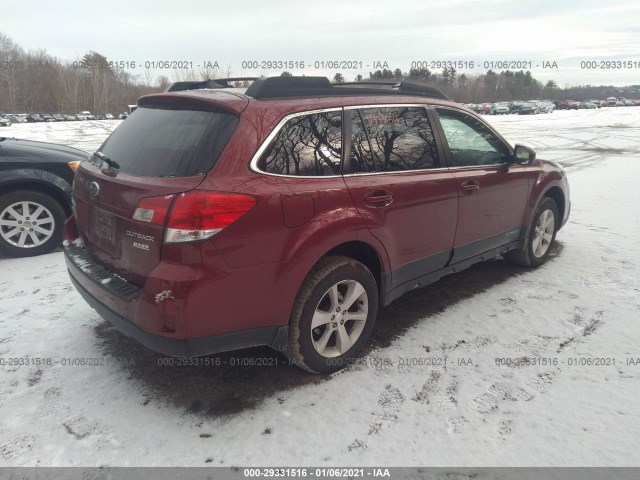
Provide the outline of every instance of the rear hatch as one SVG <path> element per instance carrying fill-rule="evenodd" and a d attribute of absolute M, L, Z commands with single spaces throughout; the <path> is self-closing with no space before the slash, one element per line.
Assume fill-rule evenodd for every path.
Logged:
<path fill-rule="evenodd" d="M 146 277 L 160 263 L 164 228 L 163 218 L 157 222 L 159 212 L 167 212 L 176 195 L 196 188 L 215 163 L 238 124 L 238 115 L 220 105 L 178 96 L 158 95 L 156 100 L 150 97 L 118 127 L 91 158 L 81 164 L 76 174 L 74 184 L 75 218 L 84 246 L 91 257 L 116 274 L 137 285 L 143 285 Z"/>

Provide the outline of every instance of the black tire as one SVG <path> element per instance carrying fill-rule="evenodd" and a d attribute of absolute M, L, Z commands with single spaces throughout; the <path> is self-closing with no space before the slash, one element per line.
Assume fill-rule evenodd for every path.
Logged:
<path fill-rule="evenodd" d="M 59 246 L 62 241 L 64 223 L 66 218 L 65 211 L 60 203 L 47 194 L 33 190 L 15 190 L 0 196 L 0 252 L 11 257 L 21 257 L 34 256 L 50 252 Z M 15 220 L 13 212 L 23 214 L 21 202 L 28 202 L 28 207 L 32 213 L 36 213 L 39 207 L 43 208 L 36 218 L 32 218 L 19 225 L 11 225 Z M 22 228 L 28 237 L 24 238 L 23 246 L 20 246 L 20 233 L 14 233 L 14 228 Z M 43 220 L 39 227 L 40 231 L 36 229 L 30 231 L 29 228 L 38 227 L 38 220 Z M 34 226 L 26 222 L 35 222 Z M 41 232 L 46 230 L 50 233 L 46 234 Z M 9 208 L 17 204 L 15 208 Z"/>
<path fill-rule="evenodd" d="M 294 304 L 290 321 L 288 351 L 285 352 L 292 363 L 311 373 L 328 373 L 339 370 L 354 362 L 368 341 L 378 313 L 378 288 L 372 273 L 361 263 L 349 257 L 335 256 L 327 256 L 316 265 L 305 279 Z M 312 320 L 317 311 L 324 315 L 326 309 L 327 315 L 335 316 L 335 322 L 330 322 L 312 329 Z M 335 287 L 340 301 L 357 298 L 346 310 L 340 308 L 341 302 L 335 310 L 329 291 Z M 349 339 L 350 346 L 340 353 L 342 345 L 338 337 L 345 333 L 354 339 Z M 350 320 L 350 314 L 366 317 L 366 320 Z M 319 347 L 325 335 L 328 340 L 324 342 L 325 348 Z M 349 295 L 349 299 L 345 296 L 350 292 L 357 292 Z M 361 286 L 364 292 L 358 295 Z M 323 355 L 318 348 L 323 348 Z"/>
<path fill-rule="evenodd" d="M 536 210 L 526 242 L 524 250 L 514 250 L 507 253 L 506 258 L 516 264 L 528 267 L 537 267 L 543 264 L 548 260 L 551 249 L 554 243 L 560 220 L 557 206 L 554 200 L 548 197 L 543 197 Z M 546 215 L 553 214 L 553 223 L 548 225 L 554 229 L 552 233 L 547 231 L 546 235 L 551 235 L 550 241 L 543 241 L 543 251 L 536 249 L 540 245 L 535 241 L 536 237 L 540 238 L 540 223 L 541 219 L 546 212 L 550 212 Z"/>

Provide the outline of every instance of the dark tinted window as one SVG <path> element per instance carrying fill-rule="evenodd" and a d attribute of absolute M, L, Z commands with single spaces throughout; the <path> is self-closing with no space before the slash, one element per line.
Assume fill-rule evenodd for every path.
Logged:
<path fill-rule="evenodd" d="M 476 118 L 463 112 L 447 109 L 436 109 L 450 150 L 452 166 L 464 166 L 493 165 L 505 163 L 511 155 L 510 148 L 495 135 L 489 128 Z"/>
<path fill-rule="evenodd" d="M 396 171 L 425 169 L 438 167 L 438 158 L 436 144 L 425 108 L 421 107 L 387 107 L 385 108 L 370 108 L 352 112 L 352 145 L 349 166 L 344 169 L 346 173 Z"/>
<path fill-rule="evenodd" d="M 138 108 L 117 128 L 101 147 L 100 151 L 120 165 L 119 171 L 137 176 L 158 177 L 181 177 L 201 174 L 209 171 L 226 145 L 238 122 L 238 118 L 230 114 L 205 111 L 181 110 L 170 110 L 150 108 Z"/>
<path fill-rule="evenodd" d="M 268 173 L 307 176 L 340 175 L 341 147 L 341 129 L 342 123 L 340 111 L 299 116 L 288 121 L 273 140 L 258 162 L 258 168 Z"/>

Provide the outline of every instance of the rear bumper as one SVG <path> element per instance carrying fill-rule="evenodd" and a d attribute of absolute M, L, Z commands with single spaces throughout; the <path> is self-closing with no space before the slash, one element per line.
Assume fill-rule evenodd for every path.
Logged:
<path fill-rule="evenodd" d="M 273 277 L 273 266 L 251 267 L 249 272 L 226 267 L 220 258 L 210 256 L 206 268 L 201 266 L 161 263 L 148 275 L 144 286 L 135 285 L 96 262 L 78 239 L 73 216 L 65 224 L 64 254 L 68 272 L 75 287 L 89 305 L 121 332 L 154 351 L 173 356 L 197 356 L 264 345 L 283 351 L 288 345 L 288 323 L 289 312 L 284 302 L 273 302 L 281 291 Z M 253 292 L 263 291 L 265 295 L 254 295 L 248 303 L 246 291 Z M 171 309 L 166 304 L 174 304 Z"/>
<path fill-rule="evenodd" d="M 134 323 L 125 318 L 102 303 L 89 293 L 76 279 L 69 271 L 72 283 L 87 303 L 97 311 L 99 315 L 108 321 L 118 330 L 125 335 L 132 338 L 144 346 L 156 352 L 172 356 L 199 356 L 257 346 L 262 345 L 267 345 L 277 350 L 284 350 L 287 344 L 288 334 L 288 326 L 270 327 L 265 327 L 215 336 L 190 339 L 177 339 L 160 336 L 144 331 Z"/>

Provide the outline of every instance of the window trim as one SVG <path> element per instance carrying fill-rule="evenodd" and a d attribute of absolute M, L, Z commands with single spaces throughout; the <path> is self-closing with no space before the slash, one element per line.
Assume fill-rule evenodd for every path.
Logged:
<path fill-rule="evenodd" d="M 300 175 L 282 174 L 262 171 L 258 167 L 258 163 L 263 154 L 275 138 L 289 121 L 294 118 L 321 113 L 334 112 L 340 112 L 343 125 L 344 123 L 344 116 L 342 107 L 332 107 L 328 108 L 310 110 L 288 114 L 282 119 L 265 139 L 252 158 L 249 165 L 250 170 L 260 174 L 278 177 L 307 179 L 341 178 L 343 174 L 333 175 Z M 341 150 L 344 152 L 344 138 L 342 138 Z M 343 157 L 341 157 L 340 169 L 342 172 Z M 340 133 L 343 135 L 343 128 Z"/>
<path fill-rule="evenodd" d="M 249 163 L 250 170 L 256 173 L 269 176 L 289 178 L 332 179 L 348 176 L 387 175 L 409 174 L 451 171 L 463 169 L 483 169 L 507 166 L 512 168 L 513 164 L 506 163 L 487 165 L 452 166 L 448 142 L 444 134 L 437 111 L 437 109 L 445 109 L 464 114 L 478 120 L 496 136 L 507 147 L 513 156 L 514 150 L 511 144 L 489 124 L 479 116 L 462 109 L 443 105 L 434 105 L 422 103 L 386 103 L 384 104 L 366 104 L 308 110 L 288 114 L 282 118 L 258 148 Z M 351 147 L 351 138 L 345 136 L 345 111 L 356 110 L 370 108 L 388 108 L 391 107 L 420 107 L 425 108 L 436 142 L 442 165 L 438 168 L 428 169 L 418 169 L 387 172 L 373 172 L 343 173 L 344 157 Z M 342 112 L 342 143 L 341 174 L 337 175 L 311 176 L 305 176 L 271 173 L 260 170 L 257 165 L 263 153 L 289 120 L 301 116 L 328 112 Z"/>

